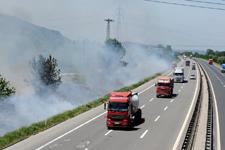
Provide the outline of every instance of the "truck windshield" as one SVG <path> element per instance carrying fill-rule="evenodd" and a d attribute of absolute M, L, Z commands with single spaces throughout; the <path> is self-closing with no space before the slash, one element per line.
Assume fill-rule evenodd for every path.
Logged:
<path fill-rule="evenodd" d="M 108 110 L 115 111 L 128 111 L 128 104 L 126 103 L 122 103 L 110 102 L 108 105 Z"/>
<path fill-rule="evenodd" d="M 170 86 L 170 84 L 166 83 L 158 83 L 158 86 Z"/>
<path fill-rule="evenodd" d="M 174 73 L 175 76 L 183 76 L 183 73 Z"/>

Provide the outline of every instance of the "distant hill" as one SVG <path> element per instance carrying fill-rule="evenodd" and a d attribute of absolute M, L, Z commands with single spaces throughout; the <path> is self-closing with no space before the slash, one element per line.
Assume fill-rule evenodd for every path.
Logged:
<path fill-rule="evenodd" d="M 58 50 L 65 46 L 69 47 L 73 45 L 73 42 L 67 38 L 63 36 L 60 32 L 54 30 L 50 30 L 46 28 L 38 26 L 12 16 L 8 16 L 0 14 L 0 49 L 3 50 L 13 50 L 15 53 L 15 50 L 29 50 L 36 51 L 54 50 Z"/>

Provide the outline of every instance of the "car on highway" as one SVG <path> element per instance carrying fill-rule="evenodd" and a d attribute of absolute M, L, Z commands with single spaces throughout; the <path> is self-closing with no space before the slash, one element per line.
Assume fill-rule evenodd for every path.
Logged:
<path fill-rule="evenodd" d="M 194 63 L 192 66 L 192 70 L 196 70 L 196 65 Z"/>
<path fill-rule="evenodd" d="M 193 73 L 191 76 L 190 74 L 190 79 L 193 80 L 197 79 L 196 78 L 196 77 Z"/>

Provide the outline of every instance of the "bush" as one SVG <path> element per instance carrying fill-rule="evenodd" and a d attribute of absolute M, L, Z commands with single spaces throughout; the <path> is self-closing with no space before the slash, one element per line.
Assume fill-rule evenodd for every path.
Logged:
<path fill-rule="evenodd" d="M 54 90 L 55 89 L 59 86 L 61 82 L 60 69 L 58 69 L 58 64 L 56 59 L 50 55 L 48 56 L 50 57 L 46 58 L 41 55 L 40 55 L 38 60 L 34 59 L 32 64 L 33 72 L 33 73 L 35 77 L 35 81 L 36 83 L 38 79 L 41 83 L 42 84 L 36 84 L 36 88 L 38 88 L 38 90 L 42 90 L 46 87 L 47 87 Z"/>
<path fill-rule="evenodd" d="M 0 75 L 0 100 L 2 100 L 7 97 L 10 96 L 16 92 L 14 91 L 16 91 L 14 87 L 10 87 L 10 83 L 4 78 Z"/>
<path fill-rule="evenodd" d="M 225 63 L 225 56 L 220 56 L 222 57 L 218 57 L 217 62 L 217 63 L 221 64 Z"/>

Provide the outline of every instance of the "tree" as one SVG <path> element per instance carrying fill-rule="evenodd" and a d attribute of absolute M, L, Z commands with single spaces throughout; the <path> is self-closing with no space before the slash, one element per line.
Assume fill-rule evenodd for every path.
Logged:
<path fill-rule="evenodd" d="M 211 55 L 215 55 L 215 52 L 211 49 L 207 49 L 206 55 L 209 55 L 207 56 Z"/>
<path fill-rule="evenodd" d="M 220 56 L 222 57 L 218 57 L 217 62 L 217 63 L 221 64 L 225 63 L 225 56 Z"/>
<path fill-rule="evenodd" d="M 106 46 L 119 55 L 120 58 L 124 57 L 126 53 L 126 51 L 121 42 L 120 42 L 116 39 L 108 39 L 105 44 L 106 44 Z"/>
<path fill-rule="evenodd" d="M 46 58 L 41 55 L 40 55 L 38 60 L 35 60 L 34 58 L 33 65 L 33 70 L 36 76 L 44 86 L 48 87 L 52 89 L 53 89 L 57 88 L 60 84 L 61 82 L 60 69 L 58 69 L 58 65 L 57 60 L 50 55 L 48 56 L 50 57 Z"/>
<path fill-rule="evenodd" d="M 16 92 L 15 88 L 14 87 L 10 87 L 10 83 L 4 78 L 0 75 L 0 100 L 2 100 L 6 97 L 10 96 Z"/>

